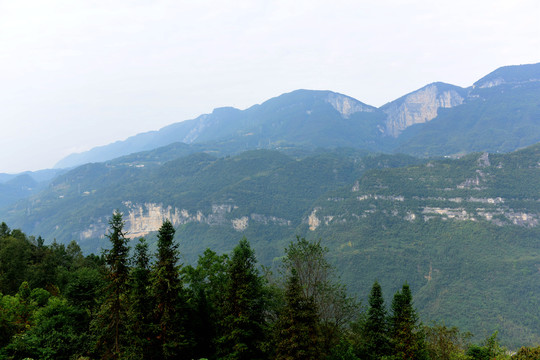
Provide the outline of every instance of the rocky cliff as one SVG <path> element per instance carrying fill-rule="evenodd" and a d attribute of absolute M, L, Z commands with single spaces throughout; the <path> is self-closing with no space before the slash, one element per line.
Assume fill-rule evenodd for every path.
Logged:
<path fill-rule="evenodd" d="M 381 108 L 387 116 L 383 131 L 389 136 L 396 137 L 404 130 L 413 125 L 427 122 L 437 117 L 439 108 L 451 108 L 463 104 L 464 100 L 464 89 L 451 85 L 440 83 L 433 83 L 385 105 Z"/>

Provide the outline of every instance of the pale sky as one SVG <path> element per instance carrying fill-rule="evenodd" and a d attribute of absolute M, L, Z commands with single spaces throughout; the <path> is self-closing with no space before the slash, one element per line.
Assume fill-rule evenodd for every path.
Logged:
<path fill-rule="evenodd" d="M 336 91 L 353 97 L 369 105 L 380 106 L 431 82 L 442 81 L 465 87 L 500 66 L 540 62 L 540 0 L 477 1 L 473 0 L 436 1 L 430 0 L 325 1 L 311 0 L 260 1 L 254 0 L 216 1 L 84 0 L 0 0 L 0 173 L 49 168 L 65 156 L 194 117 L 222 106 L 232 106 L 242 109 L 298 88 Z"/>

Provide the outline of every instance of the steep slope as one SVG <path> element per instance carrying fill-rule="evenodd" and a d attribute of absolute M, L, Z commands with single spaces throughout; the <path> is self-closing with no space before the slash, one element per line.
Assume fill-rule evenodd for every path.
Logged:
<path fill-rule="evenodd" d="M 154 151 L 140 157 L 132 156 L 106 163 L 84 165 L 56 178 L 47 190 L 10 208 L 0 218 L 14 228 L 21 227 L 25 232 L 64 242 L 74 239 L 87 251 L 94 251 L 106 244 L 107 221 L 115 208 L 124 212 L 128 234 L 133 237 L 148 236 L 151 240 L 164 219 L 169 218 L 175 225 L 184 262 L 194 261 L 207 246 L 219 251 L 230 251 L 241 236 L 247 236 L 256 250 L 261 263 L 270 265 L 281 256 L 284 246 L 296 235 L 323 240 L 345 281 L 353 292 L 365 296 L 375 278 L 382 283 L 388 297 L 407 280 L 415 292 L 416 306 L 425 319 L 441 320 L 471 331 L 481 338 L 498 329 L 506 345 L 538 343 L 540 330 L 537 310 L 540 303 L 540 179 L 540 145 L 510 154 L 477 153 L 458 159 L 431 160 L 425 163 L 404 155 L 367 155 L 356 150 L 341 149 L 296 159 L 274 151 L 249 151 L 236 156 L 219 158 L 203 153 L 192 154 L 162 164 L 140 161 L 158 156 Z"/>
<path fill-rule="evenodd" d="M 452 85 L 438 82 L 440 83 L 433 83 L 382 106 L 381 109 L 387 116 L 384 127 L 385 134 L 394 137 L 398 137 L 403 130 L 413 125 L 425 123 L 432 120 L 437 117 L 439 108 L 451 108 L 463 104 L 467 92 L 465 89 Z"/>
<path fill-rule="evenodd" d="M 311 209 L 305 231 L 308 236 L 326 239 L 347 281 L 362 293 L 367 293 L 372 282 L 377 278 L 387 289 L 396 289 L 403 281 L 408 281 L 415 293 L 416 305 L 424 319 L 439 320 L 473 332 L 480 339 L 496 330 L 507 345 L 540 342 L 540 318 L 537 310 L 540 305 L 540 144 L 509 154 L 472 154 L 458 160 L 444 159 L 417 166 L 369 171 L 352 186 L 330 194 Z"/>
<path fill-rule="evenodd" d="M 540 81 L 540 63 L 535 64 L 515 65 L 501 67 L 490 73 L 473 84 L 473 88 L 487 88 L 497 86 L 503 84 L 517 84 L 536 81 Z"/>
<path fill-rule="evenodd" d="M 404 131 L 402 135 L 402 144 L 396 151 L 419 156 L 450 155 L 469 153 L 475 151 L 502 152 L 509 152 L 540 141 L 540 81 L 528 81 L 517 83 L 501 83 L 496 86 L 476 87 L 470 90 L 466 101 L 463 105 L 449 109 L 440 109 L 438 116 L 422 126 L 413 126 Z M 535 67 L 538 71 L 538 77 L 540 77 L 540 67 Z"/>
<path fill-rule="evenodd" d="M 243 111 L 232 108 L 217 108 L 210 114 L 202 115 L 195 119 L 173 124 L 156 131 L 140 134 L 112 144 L 96 148 L 83 153 L 70 155 L 56 164 L 56 168 L 65 168 L 92 162 L 106 161 L 121 156 L 157 148 L 176 142 L 182 142 L 188 144 L 202 144 L 224 148 L 232 154 L 242 150 L 261 148 L 277 148 L 284 145 L 301 146 L 312 148 L 334 146 L 351 146 L 375 150 L 382 149 L 377 140 L 380 134 L 376 127 L 384 118 L 384 114 L 375 108 L 362 103 L 350 97 L 329 91 L 298 90 L 277 97 Z"/>

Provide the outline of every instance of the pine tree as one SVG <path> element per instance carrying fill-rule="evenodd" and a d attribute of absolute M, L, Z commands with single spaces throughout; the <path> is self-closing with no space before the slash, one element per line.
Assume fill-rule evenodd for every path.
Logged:
<path fill-rule="evenodd" d="M 179 275 L 179 269 L 177 265 L 179 257 L 178 250 L 178 245 L 174 241 L 175 230 L 172 224 L 169 220 L 165 220 L 158 232 L 158 250 L 156 256 L 157 260 L 153 270 L 152 278 L 153 294 L 156 303 L 155 312 L 155 320 L 158 327 L 156 341 L 157 348 L 154 354 L 160 354 L 159 357 L 164 359 L 173 358 L 189 358 L 188 350 L 190 345 L 190 340 L 186 333 L 185 325 L 188 311 L 183 293 L 182 285 Z"/>
<path fill-rule="evenodd" d="M 372 359 L 380 359 L 381 357 L 389 355 L 391 350 L 388 334 L 387 312 L 386 311 L 381 287 L 378 282 L 375 282 L 372 287 L 369 297 L 369 308 L 366 321 L 363 330 L 363 336 L 365 343 L 365 353 L 367 358 Z"/>
<path fill-rule="evenodd" d="M 276 360 L 316 360 L 320 358 L 322 341 L 319 326 L 319 319 L 316 306 L 313 297 L 305 298 L 300 285 L 298 274 L 293 270 L 288 280 L 285 297 L 286 304 L 280 315 L 276 329 Z"/>
<path fill-rule="evenodd" d="M 221 325 L 222 335 L 219 340 L 221 359 L 232 360 L 255 360 L 263 358 L 260 345 L 264 338 L 263 328 L 264 324 L 264 300 L 262 279 L 255 267 L 256 261 L 254 253 L 247 240 L 243 238 L 235 248 L 227 268 L 228 280 L 226 285 L 224 302 L 222 310 L 222 321 Z"/>
<path fill-rule="evenodd" d="M 412 305 L 412 295 L 408 284 L 404 284 L 401 291 L 396 292 L 393 299 L 392 306 L 393 313 L 391 319 L 391 334 L 394 359 L 413 360 L 421 360 L 428 359 L 427 352 L 425 345 L 425 338 L 422 327 L 419 323 L 418 317 Z"/>
<path fill-rule="evenodd" d="M 151 351 L 150 342 L 153 332 L 152 311 L 154 307 L 153 299 L 150 293 L 150 273 L 148 249 L 148 244 L 144 238 L 140 238 L 138 243 L 135 247 L 135 251 L 133 260 L 134 266 L 131 272 L 131 287 L 129 309 L 129 337 L 132 339 L 129 347 L 130 359 L 150 359 L 154 356 Z"/>
<path fill-rule="evenodd" d="M 129 261 L 128 257 L 129 251 L 128 241 L 123 230 L 124 224 L 121 212 L 115 211 L 109 223 L 110 227 L 110 231 L 107 236 L 111 243 L 111 249 L 105 252 L 106 263 L 108 267 L 107 280 L 108 284 L 106 297 L 98 315 L 98 321 L 94 324 L 94 328 L 98 333 L 98 342 L 97 346 L 104 354 L 101 356 L 107 357 L 118 358 L 121 354 L 125 340 L 121 339 L 125 332 L 127 307 L 125 303 L 125 298 L 128 291 L 129 267 Z"/>

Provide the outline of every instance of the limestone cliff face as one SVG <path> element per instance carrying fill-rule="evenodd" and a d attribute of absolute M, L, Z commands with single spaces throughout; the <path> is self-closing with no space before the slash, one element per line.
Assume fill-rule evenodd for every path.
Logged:
<path fill-rule="evenodd" d="M 459 94 L 457 87 L 451 88 L 447 85 L 434 83 L 390 103 L 385 105 L 381 108 L 387 115 L 384 131 L 389 136 L 397 137 L 404 129 L 415 124 L 428 122 L 437 116 L 439 108 L 449 108 L 461 105 L 464 101 L 464 97 Z M 445 87 L 444 91 L 441 87 Z"/>
<path fill-rule="evenodd" d="M 233 212 L 239 207 L 229 204 L 213 204 L 210 212 L 204 213 L 200 211 L 191 212 L 187 210 L 155 203 L 135 204 L 126 200 L 123 204 L 125 208 L 123 212 L 125 224 L 124 230 L 129 238 L 136 238 L 145 236 L 152 232 L 158 231 L 164 220 L 168 219 L 175 227 L 187 223 L 203 223 L 213 226 L 221 225 L 226 226 L 230 226 L 237 231 L 243 231 L 247 229 L 250 223 L 255 223 L 272 224 L 280 226 L 290 226 L 292 221 L 272 216 L 268 216 L 254 213 L 249 216 L 234 217 Z M 79 234 L 80 240 L 95 238 L 103 238 L 107 232 L 108 227 L 107 218 L 108 217 L 104 216 Z"/>
<path fill-rule="evenodd" d="M 347 96 L 335 93 L 331 93 L 327 95 L 326 101 L 331 105 L 345 118 L 349 118 L 353 114 L 359 112 L 374 112 L 375 108 L 364 104 L 354 99 Z"/>

